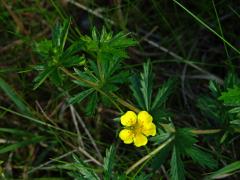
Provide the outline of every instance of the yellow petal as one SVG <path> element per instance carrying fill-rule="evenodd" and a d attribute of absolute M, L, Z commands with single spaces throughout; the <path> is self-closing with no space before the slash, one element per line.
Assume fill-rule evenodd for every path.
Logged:
<path fill-rule="evenodd" d="M 126 144 L 131 144 L 133 142 L 133 138 L 131 139 L 123 142 Z"/>
<path fill-rule="evenodd" d="M 143 146 L 147 144 L 148 140 L 147 141 L 147 137 L 140 133 L 136 134 L 133 140 L 134 141 L 134 145 L 137 147 Z"/>
<path fill-rule="evenodd" d="M 124 141 L 125 144 L 129 144 L 133 142 L 134 132 L 132 130 L 124 129 L 120 131 L 119 135 L 120 139 Z"/>
<path fill-rule="evenodd" d="M 121 118 L 121 124 L 125 126 L 132 126 L 136 123 L 137 119 L 137 115 L 132 111 L 128 111 L 122 116 L 121 116 L 120 120 Z"/>
<path fill-rule="evenodd" d="M 155 136 L 156 134 L 156 127 L 154 123 L 146 123 L 148 124 L 144 124 L 142 129 L 142 133 L 147 136 L 152 135 L 150 136 Z"/>
<path fill-rule="evenodd" d="M 151 123 L 153 119 L 151 115 L 146 111 L 143 111 L 139 112 L 137 119 L 138 117 L 138 123 L 140 124 Z"/>

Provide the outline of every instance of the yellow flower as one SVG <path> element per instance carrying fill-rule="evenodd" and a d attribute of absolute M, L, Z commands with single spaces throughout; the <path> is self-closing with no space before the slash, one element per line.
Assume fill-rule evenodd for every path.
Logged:
<path fill-rule="evenodd" d="M 126 127 L 124 129 L 120 131 L 119 136 L 122 141 L 126 144 L 129 144 L 134 143 L 134 145 L 138 147 L 146 145 L 148 141 L 147 137 L 151 135 L 151 136 L 155 136 L 156 134 L 156 127 L 154 123 L 152 121 L 153 119 L 151 115 L 146 111 L 142 111 L 137 114 L 139 115 L 137 115 L 132 111 L 128 111 L 119 119 L 121 120 L 121 124 Z"/>

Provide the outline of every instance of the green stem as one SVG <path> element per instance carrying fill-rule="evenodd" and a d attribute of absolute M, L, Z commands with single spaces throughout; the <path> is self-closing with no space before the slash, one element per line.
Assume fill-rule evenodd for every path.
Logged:
<path fill-rule="evenodd" d="M 125 101 L 119 97 L 115 94 L 114 93 L 110 93 L 114 98 L 115 96 L 116 101 L 117 101 L 122 105 L 137 113 L 141 112 L 140 111 L 140 110 L 129 103 Z"/>
<path fill-rule="evenodd" d="M 222 131 L 221 129 L 210 129 L 206 130 L 192 130 L 190 131 L 194 134 L 200 135 L 201 134 L 213 134 L 218 133 Z"/>
<path fill-rule="evenodd" d="M 80 77 L 76 76 L 70 72 L 66 69 L 64 68 L 60 68 L 63 72 L 72 78 L 85 83 L 87 84 L 106 97 L 111 101 L 120 112 L 124 112 L 122 110 L 119 106 L 112 98 L 113 97 L 115 98 L 118 103 L 136 112 L 137 112 L 141 111 L 129 103 L 125 101 L 113 93 L 110 93 L 110 95 L 107 94 L 99 88 L 97 84 L 87 80 Z"/>
<path fill-rule="evenodd" d="M 131 172 L 137 167 L 145 161 L 151 158 L 161 150 L 169 144 L 174 140 L 174 136 L 172 136 L 162 144 L 159 146 L 154 150 L 153 151 L 142 158 L 135 163 L 129 168 L 127 170 L 125 173 L 128 175 Z"/>

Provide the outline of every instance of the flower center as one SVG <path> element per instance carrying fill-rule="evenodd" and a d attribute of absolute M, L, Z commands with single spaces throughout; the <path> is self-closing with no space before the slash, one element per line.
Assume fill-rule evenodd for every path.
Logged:
<path fill-rule="evenodd" d="M 131 128 L 129 129 L 133 131 L 134 135 L 138 134 L 142 132 L 143 126 L 138 123 L 136 123 L 136 124 L 128 128 Z"/>

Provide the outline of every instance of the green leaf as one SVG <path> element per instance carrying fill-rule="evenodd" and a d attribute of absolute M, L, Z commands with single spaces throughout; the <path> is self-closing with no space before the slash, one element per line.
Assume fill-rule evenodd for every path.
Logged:
<path fill-rule="evenodd" d="M 147 63 L 144 63 L 143 68 L 143 73 L 140 74 L 141 78 L 140 82 L 141 86 L 140 89 L 142 93 L 144 101 L 145 107 L 144 105 L 145 109 L 145 110 L 150 111 L 151 104 L 152 92 L 152 87 L 153 79 L 152 68 L 150 62 L 149 60 Z"/>
<path fill-rule="evenodd" d="M 215 123 L 219 124 L 223 124 L 224 123 L 226 118 L 225 118 L 224 114 L 226 110 L 226 109 L 220 102 L 213 98 L 206 96 L 202 96 L 198 98 L 197 105 L 199 109 L 200 107 L 201 112 L 207 117 L 215 121 Z"/>
<path fill-rule="evenodd" d="M 142 93 L 139 87 L 141 86 L 139 79 L 139 78 L 136 74 L 134 77 L 133 75 L 130 79 L 131 84 L 130 85 L 130 89 L 132 90 L 134 98 L 135 98 L 138 105 L 141 109 L 144 109 L 144 102 L 143 98 Z"/>
<path fill-rule="evenodd" d="M 235 174 L 236 171 L 240 170 L 240 161 L 237 161 L 232 163 L 228 165 L 227 165 L 224 167 L 212 173 L 209 176 L 205 177 L 205 180 L 212 179 L 219 179 L 226 178 L 234 174 Z"/>
<path fill-rule="evenodd" d="M 32 114 L 28 106 L 24 101 L 11 86 L 0 77 L 0 90 L 1 88 L 3 92 L 14 102 L 17 107 L 22 113 L 30 115 L 31 114 Z"/>
<path fill-rule="evenodd" d="M 56 67 L 51 74 L 50 77 L 50 79 L 54 85 L 59 86 L 61 86 L 63 82 L 61 75 L 58 69 Z"/>
<path fill-rule="evenodd" d="M 63 25 L 59 24 L 59 23 L 54 27 L 52 37 L 52 44 L 53 48 L 57 50 L 58 53 L 62 53 L 64 49 L 65 44 L 67 37 L 70 24 L 70 20 L 64 20 Z"/>
<path fill-rule="evenodd" d="M 106 157 L 104 159 L 104 163 L 103 167 L 104 171 L 104 180 L 110 180 L 112 175 L 112 171 L 114 166 L 115 148 L 113 145 L 106 151 Z"/>
<path fill-rule="evenodd" d="M 93 95 L 92 94 L 88 100 L 88 103 L 85 110 L 86 114 L 86 115 L 91 116 L 95 113 L 96 108 L 98 100 L 98 97 L 97 92 L 94 92 Z"/>
<path fill-rule="evenodd" d="M 34 50 L 35 51 L 44 58 L 46 59 L 49 55 L 51 50 L 52 50 L 52 42 L 49 40 L 42 40 L 42 41 L 35 43 Z"/>
<path fill-rule="evenodd" d="M 221 96 L 217 99 L 222 100 L 223 100 L 225 105 L 234 106 L 240 106 L 240 88 L 236 86 L 233 88 L 229 88 L 227 92 L 222 92 Z"/>
<path fill-rule="evenodd" d="M 197 142 L 196 135 L 191 132 L 191 129 L 187 128 L 180 128 L 176 130 L 175 137 L 175 144 L 176 146 L 183 155 L 187 155 L 187 154 L 186 150 L 191 149 L 196 142 Z"/>
<path fill-rule="evenodd" d="M 2 154 L 10 151 L 14 151 L 19 148 L 24 147 L 28 145 L 38 143 L 44 140 L 46 138 L 42 137 L 35 137 L 31 139 L 30 139 L 15 143 L 16 144 L 13 144 L 5 146 L 1 146 L 0 149 L 0 154 Z"/>
<path fill-rule="evenodd" d="M 236 108 L 232 108 L 230 111 L 229 109 L 229 113 L 235 114 L 236 113 L 240 113 L 240 107 L 234 107 Z"/>
<path fill-rule="evenodd" d="M 82 41 L 76 40 L 77 41 L 73 42 L 74 43 L 70 45 L 62 54 L 62 59 L 64 59 L 70 56 L 74 55 L 81 50 L 82 50 L 84 43 Z"/>
<path fill-rule="evenodd" d="M 212 169 L 216 167 L 217 165 L 217 163 L 210 154 L 207 153 L 194 146 L 195 143 L 197 143 L 196 135 L 191 132 L 191 129 L 187 128 L 180 128 L 182 129 L 177 129 L 175 135 L 175 145 L 179 152 L 183 157 L 186 156 L 190 157 L 194 160 L 193 161 L 199 164 L 204 167 L 207 167 Z"/>
<path fill-rule="evenodd" d="M 28 132 L 24 130 L 15 129 L 11 128 L 0 128 L 0 134 L 6 133 L 14 135 L 20 137 L 27 136 L 31 136 L 32 138 L 32 133 L 30 132 Z"/>
<path fill-rule="evenodd" d="M 151 179 L 152 175 L 151 173 L 146 174 L 143 172 L 140 173 L 140 174 L 134 177 L 134 180 L 147 180 Z"/>
<path fill-rule="evenodd" d="M 93 92 L 96 91 L 92 88 L 85 90 L 70 98 L 69 97 L 68 103 L 70 104 L 79 103 L 83 100 Z"/>
<path fill-rule="evenodd" d="M 52 67 L 48 68 L 44 70 L 33 80 L 35 84 L 34 83 L 34 88 L 32 89 L 36 90 L 50 75 L 55 69 L 55 67 Z"/>
<path fill-rule="evenodd" d="M 191 147 L 193 148 L 186 149 L 186 152 L 187 156 L 191 157 L 193 160 L 193 161 L 197 163 L 203 167 L 207 167 L 211 169 L 213 169 L 217 167 L 217 161 L 213 159 L 212 155 L 203 151 L 196 147 Z"/>
<path fill-rule="evenodd" d="M 76 155 L 73 155 L 73 157 L 75 161 L 76 162 L 72 165 L 77 169 L 75 170 L 85 178 L 83 179 L 92 180 L 100 180 L 100 178 L 95 174 L 91 168 L 87 167 L 87 165 L 82 162 Z"/>
<path fill-rule="evenodd" d="M 225 89 L 232 88 L 237 85 L 237 86 L 240 85 L 240 80 L 238 76 L 235 72 L 230 72 L 232 73 L 228 73 L 228 74 L 224 80 L 224 85 Z"/>
<path fill-rule="evenodd" d="M 185 176 L 184 174 L 185 172 L 183 163 L 180 156 L 180 152 L 177 150 L 179 149 L 174 146 L 173 149 L 170 165 L 171 165 L 170 176 L 171 174 L 171 180 L 185 180 Z"/>
<path fill-rule="evenodd" d="M 240 119 L 236 120 L 234 120 L 230 121 L 230 124 L 235 125 L 240 125 Z"/>
<path fill-rule="evenodd" d="M 209 89 L 210 89 L 213 96 L 215 97 L 219 97 L 221 93 L 221 90 L 219 86 L 216 82 L 211 80 L 209 83 Z"/>
<path fill-rule="evenodd" d="M 170 79 L 168 80 L 162 84 L 162 85 L 158 90 L 158 92 L 155 98 L 154 97 L 154 101 L 152 105 L 151 110 L 154 111 L 158 109 L 161 105 L 165 103 L 170 94 L 172 93 L 174 88 L 172 87 L 174 86 L 176 82 L 175 79 Z"/>
<path fill-rule="evenodd" d="M 66 57 L 62 58 L 61 56 L 60 62 L 61 60 L 61 65 L 63 65 L 65 67 L 71 67 L 77 65 L 81 65 L 85 64 L 86 59 L 84 57 L 74 56 L 69 56 L 71 57 Z"/>

